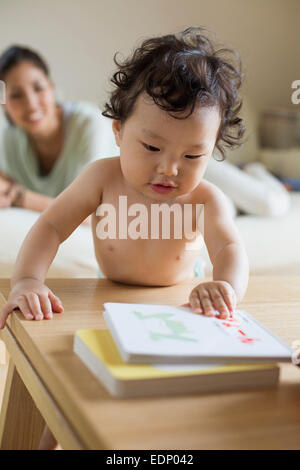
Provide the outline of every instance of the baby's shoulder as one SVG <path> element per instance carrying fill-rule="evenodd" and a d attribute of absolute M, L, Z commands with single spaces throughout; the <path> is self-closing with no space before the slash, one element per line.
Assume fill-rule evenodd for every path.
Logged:
<path fill-rule="evenodd" d="M 205 180 L 202 180 L 193 192 L 193 198 L 194 202 L 203 203 L 203 204 L 215 201 L 222 200 L 224 197 L 224 195 L 220 189 L 212 183 L 209 182 Z"/>
<path fill-rule="evenodd" d="M 89 172 L 91 173 L 95 172 L 96 175 L 102 180 L 107 180 L 107 179 L 111 180 L 118 177 L 121 171 L 120 164 L 120 157 L 110 157 L 108 158 L 102 158 L 94 161 L 87 166 Z"/>
<path fill-rule="evenodd" d="M 225 217 L 229 216 L 231 217 L 235 215 L 235 210 L 233 205 L 228 198 L 218 187 L 211 183 L 205 180 L 203 180 L 196 189 L 194 201 L 195 199 L 199 204 L 203 204 L 205 209 L 205 213 L 208 218 L 210 217 L 219 216 Z"/>

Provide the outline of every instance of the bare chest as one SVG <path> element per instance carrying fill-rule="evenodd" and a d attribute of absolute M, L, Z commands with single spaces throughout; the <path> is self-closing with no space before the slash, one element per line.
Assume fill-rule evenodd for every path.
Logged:
<path fill-rule="evenodd" d="M 111 279 L 129 283 L 149 285 L 168 285 L 179 282 L 190 275 L 200 247 L 198 243 L 201 238 L 201 208 L 194 204 L 151 204 L 129 201 L 127 197 L 120 197 L 109 203 L 105 202 L 100 205 L 94 215 L 92 224 L 96 257 L 101 268 L 105 275 Z"/>

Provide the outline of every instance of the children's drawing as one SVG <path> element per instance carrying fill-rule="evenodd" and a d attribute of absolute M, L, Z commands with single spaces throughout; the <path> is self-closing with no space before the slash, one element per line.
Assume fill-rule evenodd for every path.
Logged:
<path fill-rule="evenodd" d="M 170 313 L 162 313 L 144 314 L 136 310 L 131 312 L 139 319 L 143 321 L 150 321 L 150 328 L 148 331 L 150 338 L 155 341 L 166 339 L 189 342 L 198 342 L 199 340 L 188 335 L 192 333 L 192 332 L 188 330 L 182 321 L 173 320 L 174 314 Z M 252 344 L 259 339 L 250 338 L 241 328 L 241 320 L 236 317 L 234 319 L 231 314 L 227 321 L 223 321 L 216 317 L 215 318 L 219 325 L 225 328 L 226 333 L 245 344 Z M 153 324 L 158 320 L 159 322 L 158 331 L 153 331 Z"/>
<path fill-rule="evenodd" d="M 156 341 L 164 339 L 170 339 L 179 341 L 198 342 L 198 340 L 194 338 L 185 335 L 191 333 L 186 327 L 183 322 L 177 320 L 175 321 L 171 319 L 175 314 L 169 313 L 164 313 L 146 314 L 136 311 L 131 312 L 139 319 L 143 321 L 152 319 L 153 320 L 159 320 L 159 324 L 166 328 L 167 332 L 164 333 L 160 331 L 149 330 L 149 335 L 152 340 Z M 151 322 L 151 327 L 153 327 L 153 322 Z"/>

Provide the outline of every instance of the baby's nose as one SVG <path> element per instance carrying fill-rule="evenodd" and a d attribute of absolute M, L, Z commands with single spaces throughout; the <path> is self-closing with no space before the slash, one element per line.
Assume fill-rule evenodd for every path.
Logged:
<path fill-rule="evenodd" d="M 177 176 L 178 174 L 178 165 L 176 161 L 169 159 L 167 160 L 162 160 L 158 166 L 157 171 L 160 174 L 164 174 L 168 176 Z"/>

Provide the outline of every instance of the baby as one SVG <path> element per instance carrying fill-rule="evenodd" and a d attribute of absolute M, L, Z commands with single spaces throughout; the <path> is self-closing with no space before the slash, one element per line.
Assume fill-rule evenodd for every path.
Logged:
<path fill-rule="evenodd" d="M 242 81 L 239 68 L 224 55 L 224 49 L 218 51 L 200 28 L 190 28 L 177 35 L 168 35 L 147 40 L 123 63 L 115 62 L 119 68 L 112 78 L 115 88 L 102 114 L 113 119 L 113 130 L 117 144 L 120 148 L 120 157 L 101 159 L 89 165 L 65 191 L 60 194 L 40 217 L 28 234 L 18 255 L 11 283 L 11 292 L 0 314 L 0 328 L 4 327 L 7 316 L 17 307 L 28 320 L 52 319 L 53 314 L 64 311 L 60 300 L 44 283 L 47 272 L 60 244 L 91 214 L 96 258 L 104 275 L 111 280 L 123 283 L 150 286 L 167 286 L 176 284 L 194 276 L 194 267 L 198 254 L 197 250 L 191 249 L 191 233 L 197 239 L 204 239 L 213 265 L 213 281 L 200 282 L 191 292 L 188 300 L 193 312 L 212 316 L 217 311 L 222 318 L 228 316 L 243 297 L 248 284 L 248 261 L 224 195 L 218 188 L 203 179 L 207 165 L 216 147 L 224 155 L 224 145 L 230 148 L 239 145 L 245 128 L 237 114 L 242 104 L 237 94 Z M 169 227 L 157 227 L 153 221 L 154 208 L 169 210 Z M 138 208 L 141 216 L 133 220 Z M 178 228 L 184 228 L 180 237 Z M 187 210 L 195 207 L 201 210 Z M 201 216 L 204 223 L 199 225 Z"/>

